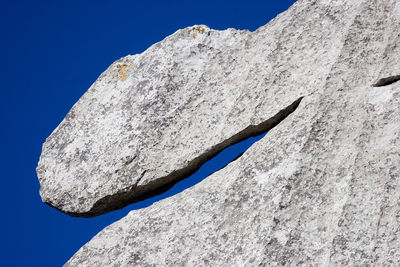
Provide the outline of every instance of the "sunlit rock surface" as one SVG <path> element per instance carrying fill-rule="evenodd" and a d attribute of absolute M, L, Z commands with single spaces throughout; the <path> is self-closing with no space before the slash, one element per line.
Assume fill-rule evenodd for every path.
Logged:
<path fill-rule="evenodd" d="M 37 171 L 41 186 L 40 191 L 43 201 L 74 216 L 93 216 L 120 207 L 169 183 L 182 178 L 200 166 L 197 158 L 249 126 L 258 124 L 268 119 L 313 89 L 306 86 L 311 77 L 297 83 L 299 87 L 294 89 L 285 80 L 292 75 L 275 70 L 281 59 L 267 59 L 274 54 L 278 44 L 274 43 L 275 38 L 265 38 L 265 30 L 253 33 L 231 29 L 224 31 L 215 31 L 203 26 L 194 26 L 179 31 L 156 44 L 140 55 L 128 56 L 112 64 L 74 106 L 63 121 L 45 142 Z M 302 71 L 316 71 L 320 65 L 308 64 L 308 68 Z M 290 47 L 282 48 L 283 55 L 290 54 Z M 293 62 L 300 69 L 303 62 Z M 286 98 L 284 92 L 292 92 Z M 189 165 L 190 170 L 182 170 Z"/>
<path fill-rule="evenodd" d="M 287 11 L 254 32 L 232 30 L 215 31 L 203 26 L 190 27 L 176 32 L 140 55 L 129 56 L 114 63 L 77 103 L 44 145 L 38 169 L 43 201 L 73 215 L 94 215 L 96 203 L 100 203 L 99 213 L 130 201 L 117 197 L 129 191 L 129 198 L 150 192 L 163 184 L 170 173 L 183 168 L 192 160 L 249 126 L 265 121 L 303 96 L 298 108 L 237 160 L 193 187 L 144 209 L 130 212 L 128 216 L 104 229 L 73 256 L 67 264 L 71 266 L 240 266 L 255 265 L 352 266 L 357 265 L 396 266 L 400 259 L 400 82 L 395 79 L 400 73 L 400 2 L 393 0 L 326 0 L 312 1 L 300 0 Z"/>

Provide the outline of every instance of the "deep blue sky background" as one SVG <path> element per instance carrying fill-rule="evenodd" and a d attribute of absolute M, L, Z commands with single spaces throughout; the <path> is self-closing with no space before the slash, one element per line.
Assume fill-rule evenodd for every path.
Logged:
<path fill-rule="evenodd" d="M 59 266 L 66 262 L 79 248 L 104 227 L 127 214 L 129 210 L 150 204 L 149 202 L 130 206 L 122 210 L 91 219 L 72 218 L 42 203 L 38 192 L 39 186 L 35 170 L 41 151 L 41 146 L 45 139 L 61 121 L 72 106 L 106 68 L 114 61 L 126 55 L 139 53 L 179 29 L 196 24 L 205 24 L 214 29 L 236 28 L 254 30 L 288 8 L 295 0 L 267 1 L 206 1 L 87 1 L 83 0 L 75 1 L 20 1 L 2 0 L 0 10 L 1 39 L 0 43 L 1 59 L 0 69 L 1 87 L 0 123 L 1 131 L 1 170 L 2 192 L 1 196 L 2 210 L 1 226 L 2 234 L 0 266 Z M 228 156 L 233 154 L 232 150 L 219 157 L 224 161 L 229 162 Z M 252 142 L 249 141 L 236 151 L 244 150 Z M 221 163 L 212 163 L 214 170 L 220 168 Z M 195 179 L 199 180 L 200 174 L 196 174 Z"/>

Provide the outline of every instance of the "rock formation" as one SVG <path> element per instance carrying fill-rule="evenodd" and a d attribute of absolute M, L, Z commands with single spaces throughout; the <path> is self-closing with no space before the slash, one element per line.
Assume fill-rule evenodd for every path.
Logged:
<path fill-rule="evenodd" d="M 183 192 L 144 209 L 132 211 L 123 219 L 107 227 L 84 246 L 68 261 L 67 266 L 147 266 L 154 265 L 167 266 L 322 265 L 397 265 L 400 259 L 400 83 L 400 2 L 393 0 L 299 0 L 287 11 L 254 32 L 233 30 L 216 31 L 201 25 L 180 30 L 138 55 L 128 56 L 112 64 L 74 106 L 63 121 L 45 142 L 37 171 L 41 186 L 40 191 L 43 201 L 72 216 L 95 216 L 159 193 L 194 172 L 201 164 L 231 144 L 268 130 L 268 134 L 234 162 Z"/>

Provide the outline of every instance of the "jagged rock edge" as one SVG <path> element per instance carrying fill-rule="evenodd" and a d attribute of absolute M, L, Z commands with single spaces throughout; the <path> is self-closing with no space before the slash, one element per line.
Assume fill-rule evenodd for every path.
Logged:
<path fill-rule="evenodd" d="M 165 176 L 152 181 L 148 184 L 139 186 L 140 179 L 144 176 L 146 170 L 142 173 L 141 177 L 136 184 L 127 189 L 116 194 L 106 196 L 96 202 L 93 206 L 90 211 L 82 213 L 66 212 L 46 202 L 49 205 L 57 209 L 74 217 L 92 217 L 123 208 L 130 204 L 144 200 L 164 193 L 177 183 L 195 173 L 202 165 L 228 147 L 244 140 L 248 138 L 257 136 L 270 130 L 275 127 L 297 109 L 303 97 L 302 96 L 270 118 L 257 125 L 251 125 L 231 137 L 207 150 L 206 152 L 189 162 L 187 166 L 181 169 L 176 170 Z M 240 154 L 235 160 L 241 156 Z"/>

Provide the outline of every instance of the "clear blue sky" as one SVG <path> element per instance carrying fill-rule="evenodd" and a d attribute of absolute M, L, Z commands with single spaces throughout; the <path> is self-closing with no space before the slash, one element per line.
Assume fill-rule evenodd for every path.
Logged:
<path fill-rule="evenodd" d="M 118 211 L 91 219 L 70 217 L 42 203 L 38 192 L 39 186 L 35 170 L 41 151 L 41 146 L 45 139 L 61 121 L 72 106 L 106 68 L 114 61 L 128 54 L 140 53 L 150 46 L 179 29 L 196 24 L 205 24 L 214 29 L 236 28 L 254 30 L 288 8 L 295 0 L 267 1 L 209 1 L 110 1 L 58 1 L 54 0 L 32 1 L 16 1 L 6 0 L 1 3 L 0 14 L 1 40 L 0 44 L 1 58 L 0 70 L 1 84 L 0 126 L 1 130 L 1 179 L 3 183 L 1 228 L 2 232 L 1 259 L 0 266 L 59 266 L 66 262 L 79 248 L 104 227 L 125 215 L 130 210 L 147 204 L 137 204 Z M 228 156 L 233 154 L 232 150 L 221 156 L 222 161 L 229 161 Z M 241 145 L 237 151 L 242 150 L 251 143 Z M 214 170 L 223 163 L 213 163 Z"/>

